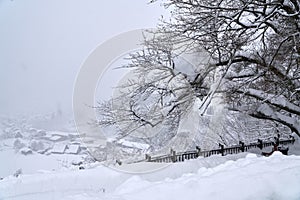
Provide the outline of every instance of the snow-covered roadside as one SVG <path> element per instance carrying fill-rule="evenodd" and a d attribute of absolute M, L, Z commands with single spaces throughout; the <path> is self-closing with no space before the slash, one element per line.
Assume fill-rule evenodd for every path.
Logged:
<path fill-rule="evenodd" d="M 41 171 L 56 171 L 69 170 L 73 167 L 72 163 L 78 163 L 84 160 L 83 155 L 70 155 L 62 154 L 64 155 L 57 154 L 53 154 L 48 156 L 43 154 L 33 153 L 29 155 L 24 155 L 19 153 L 15 153 L 14 149 L 8 149 L 4 151 L 0 151 L 0 162 L 1 160 L 0 168 L 0 178 L 3 178 L 13 174 L 20 169 L 23 174 L 32 174 L 37 173 Z"/>
<path fill-rule="evenodd" d="M 101 166 L 89 169 L 28 175 L 22 175 L 18 178 L 14 177 L 8 177 L 0 181 L 0 200 L 13 199 L 81 199 L 112 199 L 145 200 L 149 199 L 162 200 L 170 199 L 175 200 L 180 199 L 228 199 L 232 200 L 237 199 L 269 199 L 292 200 L 300 199 L 300 156 L 284 156 L 276 152 L 270 157 L 258 157 L 253 154 L 248 154 L 245 158 L 241 158 L 235 161 L 231 160 L 219 160 L 223 157 L 218 157 L 206 159 L 201 158 L 183 163 L 177 163 L 158 171 L 145 174 L 129 174 Z M 158 165 L 155 163 L 145 163 L 141 165 Z M 138 167 L 138 165 L 127 165 L 134 167 Z"/>

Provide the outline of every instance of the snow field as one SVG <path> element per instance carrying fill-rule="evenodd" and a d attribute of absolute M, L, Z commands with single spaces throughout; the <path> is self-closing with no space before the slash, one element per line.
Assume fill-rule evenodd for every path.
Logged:
<path fill-rule="evenodd" d="M 145 200 L 149 199 L 162 200 L 170 199 L 174 200 L 191 199 L 202 199 L 217 200 L 221 199 L 236 200 L 247 199 L 300 200 L 300 156 L 284 156 L 277 152 L 269 157 L 258 157 L 253 154 L 247 154 L 240 155 L 233 158 L 217 156 L 209 158 L 201 158 L 183 163 L 176 163 L 157 171 L 143 174 L 132 174 L 119 171 L 127 167 L 138 168 L 144 165 L 157 165 L 157 163 L 146 163 L 132 164 L 116 170 L 99 165 L 91 169 L 43 173 L 28 175 L 22 175 L 17 178 L 12 176 L 7 177 L 0 181 L 0 200 L 13 199 L 76 199 L 131 200 Z"/>

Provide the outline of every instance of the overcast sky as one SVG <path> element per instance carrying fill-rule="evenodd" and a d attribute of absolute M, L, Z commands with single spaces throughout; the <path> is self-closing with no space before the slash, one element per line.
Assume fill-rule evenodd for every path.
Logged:
<path fill-rule="evenodd" d="M 157 23 L 161 15 L 165 15 L 165 11 L 158 3 L 149 5 L 147 0 L 117 0 L 113 1 L 93 0 L 0 0 L 0 105 L 0 114 L 41 114 L 55 111 L 59 108 L 66 112 L 72 112 L 72 95 L 73 87 L 76 77 L 81 65 L 93 49 L 103 42 L 117 34 L 135 29 L 144 28 L 153 28 Z"/>

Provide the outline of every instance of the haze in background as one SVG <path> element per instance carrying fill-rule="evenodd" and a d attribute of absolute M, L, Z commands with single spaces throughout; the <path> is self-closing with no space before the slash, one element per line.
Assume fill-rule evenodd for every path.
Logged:
<path fill-rule="evenodd" d="M 46 1 L 34 0 L 28 0 L 24 1 L 18 0 L 0 0 L 0 103 L 0 115 L 33 114 L 40 114 L 59 111 L 60 112 L 71 113 L 72 109 L 72 97 L 73 87 L 76 77 L 81 65 L 90 53 L 96 46 L 115 35 L 134 29 L 155 27 L 161 15 L 166 13 L 158 3 L 149 5 L 147 0 L 113 1 L 85 0 L 50 0 Z"/>

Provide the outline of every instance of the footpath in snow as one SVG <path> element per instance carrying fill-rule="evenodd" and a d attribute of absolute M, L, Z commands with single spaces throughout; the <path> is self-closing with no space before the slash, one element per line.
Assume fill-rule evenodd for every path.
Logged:
<path fill-rule="evenodd" d="M 28 175 L 22 175 L 16 178 L 12 176 L 0 180 L 0 199 L 4 200 L 17 199 L 15 200 L 52 199 L 93 200 L 91 199 L 116 200 L 164 200 L 168 199 L 177 200 L 187 199 L 230 200 L 256 199 L 265 200 L 300 200 L 300 156 L 285 156 L 276 151 L 271 157 L 258 157 L 254 154 L 245 154 L 233 157 L 229 157 L 214 156 L 207 158 L 200 158 L 196 160 L 192 160 L 182 163 L 175 163 L 154 172 L 133 174 L 121 172 L 127 168 L 151 167 L 151 165 L 162 165 L 159 163 L 142 163 L 123 166 L 118 170 L 108 168 L 100 165 L 91 169 L 55 172 L 44 172 Z"/>

